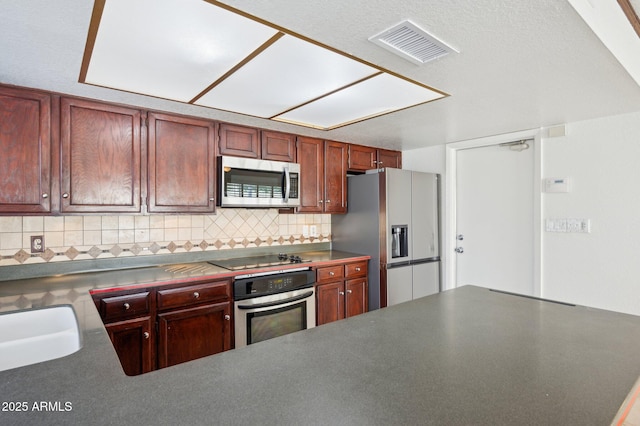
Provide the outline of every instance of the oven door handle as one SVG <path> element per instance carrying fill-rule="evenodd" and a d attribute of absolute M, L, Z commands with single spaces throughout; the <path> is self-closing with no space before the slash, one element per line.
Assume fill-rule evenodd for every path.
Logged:
<path fill-rule="evenodd" d="M 283 304 L 300 300 L 307 298 L 313 295 L 314 293 L 313 291 L 309 291 L 300 295 L 290 298 L 276 301 L 272 302 L 261 303 L 250 305 L 238 305 L 237 308 L 241 310 L 247 310 L 259 308 L 269 307 L 281 305 Z"/>

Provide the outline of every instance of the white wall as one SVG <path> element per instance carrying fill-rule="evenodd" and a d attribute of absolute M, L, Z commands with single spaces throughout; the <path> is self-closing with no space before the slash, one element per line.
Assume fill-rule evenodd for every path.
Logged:
<path fill-rule="evenodd" d="M 541 232 L 541 297 L 599 308 L 640 315 L 640 112 L 567 124 L 567 135 L 563 137 L 542 138 L 541 177 L 572 177 L 573 190 L 566 194 L 541 194 L 541 218 L 587 218 L 591 220 L 591 234 Z M 403 152 L 403 166 L 408 169 L 441 173 L 444 177 L 446 166 L 445 145 Z"/>
<path fill-rule="evenodd" d="M 570 177 L 574 180 L 572 192 L 564 194 L 543 194 L 543 218 L 590 218 L 592 230 L 590 234 L 560 233 L 543 232 L 542 297 L 640 315 L 640 113 L 636 113 L 567 124 L 567 136 L 543 140 L 542 168 L 544 177 Z"/>

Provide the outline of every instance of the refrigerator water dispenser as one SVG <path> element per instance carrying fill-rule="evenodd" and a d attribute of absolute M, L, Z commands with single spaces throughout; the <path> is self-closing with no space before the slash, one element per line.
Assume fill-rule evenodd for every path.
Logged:
<path fill-rule="evenodd" d="M 392 258 L 400 258 L 408 256 L 408 225 L 392 225 L 391 229 L 392 245 L 391 249 L 392 253 Z"/>

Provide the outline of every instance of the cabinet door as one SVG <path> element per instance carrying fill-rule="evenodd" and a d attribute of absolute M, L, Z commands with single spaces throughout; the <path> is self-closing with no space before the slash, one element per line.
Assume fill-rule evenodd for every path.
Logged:
<path fill-rule="evenodd" d="M 51 102 L 49 95 L 31 91 L 5 88 L 0 88 L 0 180 L 2 187 L 0 191 L 0 213 L 45 213 L 50 211 L 50 189 L 51 179 L 50 160 L 51 150 L 50 127 Z"/>
<path fill-rule="evenodd" d="M 288 162 L 295 162 L 296 158 L 295 145 L 295 135 L 263 130 L 261 133 L 261 156 L 263 159 Z"/>
<path fill-rule="evenodd" d="M 212 213 L 215 209 L 215 173 L 214 169 L 215 151 L 215 134 L 214 123 L 209 121 L 149 112 L 148 127 L 149 144 L 148 149 L 148 212 L 179 212 Z"/>
<path fill-rule="evenodd" d="M 61 102 L 61 212 L 141 212 L 141 136 L 141 114 L 138 110 L 77 99 L 63 98 Z"/>
<path fill-rule="evenodd" d="M 259 131 L 256 129 L 224 123 L 220 123 L 219 128 L 220 139 L 219 142 L 219 154 L 252 158 L 260 158 L 261 155 L 260 150 Z"/>
<path fill-rule="evenodd" d="M 316 288 L 317 310 L 317 325 L 320 325 L 339 320 L 344 318 L 345 311 L 344 308 L 344 286 L 343 282 L 335 282 L 319 285 Z"/>
<path fill-rule="evenodd" d="M 350 144 L 348 150 L 349 153 L 348 158 L 348 169 L 354 171 L 359 171 L 364 172 L 364 171 L 376 168 L 377 160 L 377 152 L 376 148 Z"/>
<path fill-rule="evenodd" d="M 231 335 L 230 318 L 231 312 L 230 301 L 163 313 L 158 315 L 158 367 L 162 368 L 222 352 L 231 349 Z"/>
<path fill-rule="evenodd" d="M 349 317 L 361 314 L 368 311 L 368 303 L 367 280 L 363 278 L 348 280 L 345 283 L 345 317 Z"/>
<path fill-rule="evenodd" d="M 386 167 L 402 169 L 402 152 L 398 151 L 385 150 L 379 149 L 377 155 L 377 167 L 384 168 L 382 167 Z"/>
<path fill-rule="evenodd" d="M 324 168 L 325 172 L 324 177 L 324 213 L 346 213 L 347 209 L 347 176 L 347 144 L 339 142 L 326 141 L 325 144 Z"/>
<path fill-rule="evenodd" d="M 132 376 L 148 372 L 154 369 L 154 362 L 153 352 L 154 338 L 151 317 L 138 318 L 105 325 L 105 327 L 117 353 L 124 371 L 126 375 Z"/>
<path fill-rule="evenodd" d="M 301 170 L 300 181 L 300 203 L 299 212 L 314 212 L 321 213 L 323 210 L 322 206 L 323 202 L 324 186 L 323 178 L 324 168 L 324 140 L 305 137 L 297 137 L 297 160 L 300 165 Z"/>

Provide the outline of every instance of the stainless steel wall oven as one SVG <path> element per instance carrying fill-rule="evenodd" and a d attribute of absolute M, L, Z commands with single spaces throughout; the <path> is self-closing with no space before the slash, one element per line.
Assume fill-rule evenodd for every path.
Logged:
<path fill-rule="evenodd" d="M 314 284 L 315 280 L 315 274 L 309 267 L 244 275 L 237 276 L 234 282 L 235 347 L 237 348 L 294 332 L 315 327 L 316 323 L 315 294 Z"/>

